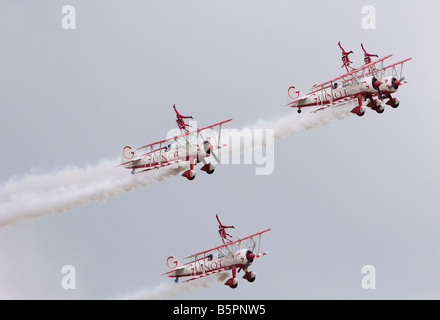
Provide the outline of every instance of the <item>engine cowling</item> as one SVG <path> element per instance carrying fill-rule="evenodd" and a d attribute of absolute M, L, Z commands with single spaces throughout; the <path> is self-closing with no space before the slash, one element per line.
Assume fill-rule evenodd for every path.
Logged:
<path fill-rule="evenodd" d="M 374 93 L 378 92 L 382 83 L 381 81 L 377 80 L 377 78 L 373 77 L 367 77 L 361 84 L 361 88 L 363 92 Z"/>
<path fill-rule="evenodd" d="M 254 255 L 251 250 L 247 249 L 242 249 L 240 250 L 239 250 L 235 253 L 234 258 L 235 263 L 240 264 L 247 265 L 252 263 L 255 257 L 255 253 Z"/>

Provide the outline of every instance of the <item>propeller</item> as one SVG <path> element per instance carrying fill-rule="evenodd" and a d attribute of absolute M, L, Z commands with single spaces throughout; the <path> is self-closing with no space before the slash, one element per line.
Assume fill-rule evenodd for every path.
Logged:
<path fill-rule="evenodd" d="M 383 83 L 375 78 L 373 78 L 372 81 L 373 88 L 377 90 L 378 91 L 378 95 L 381 101 L 382 99 L 383 101 L 383 96 L 380 90 L 380 85 Z"/>
<path fill-rule="evenodd" d="M 256 241 L 253 241 L 253 245 L 252 250 L 248 250 L 246 253 L 246 257 L 248 262 L 247 261 L 246 269 L 248 268 L 251 263 L 252 263 L 255 258 L 255 254 L 253 253 L 254 249 L 255 251 Z"/>
<path fill-rule="evenodd" d="M 246 270 L 248 269 L 250 265 L 253 261 L 255 259 L 255 255 L 252 251 L 248 250 L 246 253 L 246 257 L 247 261 L 245 269 Z M 241 269 L 240 267 L 239 272 Z"/>
<path fill-rule="evenodd" d="M 248 265 L 253 262 L 254 258 L 255 258 L 255 254 L 251 251 L 249 250 L 248 252 L 247 250 L 246 257 L 248 261 Z"/>
<path fill-rule="evenodd" d="M 396 90 L 397 90 L 401 83 L 401 81 L 400 81 L 395 78 L 394 79 L 393 77 L 391 86 Z"/>
<path fill-rule="evenodd" d="M 205 140 L 204 143 L 204 148 L 207 155 L 212 155 L 217 162 L 218 163 L 219 163 L 219 159 L 218 158 L 213 151 L 213 145 L 207 140 Z"/>

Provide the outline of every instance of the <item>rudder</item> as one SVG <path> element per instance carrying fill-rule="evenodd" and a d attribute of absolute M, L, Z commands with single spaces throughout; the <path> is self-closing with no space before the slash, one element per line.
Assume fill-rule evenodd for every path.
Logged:
<path fill-rule="evenodd" d="M 165 266 L 165 271 L 168 272 L 169 272 L 176 269 L 183 265 L 173 256 L 169 256 L 166 261 Z"/>
<path fill-rule="evenodd" d="M 289 87 L 287 97 L 287 104 L 289 104 L 295 101 L 296 101 L 302 97 L 306 95 L 294 86 L 290 86 L 292 87 Z"/>
<path fill-rule="evenodd" d="M 121 162 L 121 164 L 127 163 L 128 162 L 136 157 L 137 157 L 136 153 L 131 146 L 125 146 L 122 151 Z M 130 163 L 124 165 L 125 168 L 131 167 Z"/>

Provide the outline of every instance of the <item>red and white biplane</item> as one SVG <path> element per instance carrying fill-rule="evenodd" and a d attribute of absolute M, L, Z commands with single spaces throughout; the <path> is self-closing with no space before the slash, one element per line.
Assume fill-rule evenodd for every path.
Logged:
<path fill-rule="evenodd" d="M 367 53 L 361 43 L 364 54 L 364 65 L 358 68 L 351 67 L 351 62 L 348 57 L 353 51 L 347 52 L 342 47 L 340 43 L 338 44 L 342 51 L 342 58 L 343 66 L 348 72 L 336 78 L 313 86 L 310 93 L 304 94 L 292 85 L 288 90 L 287 106 L 297 108 L 300 114 L 303 107 L 320 107 L 316 111 L 329 107 L 335 107 L 352 103 L 358 103 L 351 111 L 359 116 L 363 116 L 367 106 L 379 113 L 383 112 L 386 104 L 396 109 L 399 105 L 400 101 L 390 95 L 396 92 L 401 85 L 408 82 L 404 81 L 403 72 L 403 64 L 413 58 L 410 58 L 391 64 L 384 66 L 384 61 L 390 58 L 393 55 L 388 55 L 379 59 L 372 61 L 371 57 L 378 57 L 377 55 Z M 389 101 L 384 102 L 385 98 Z"/>
<path fill-rule="evenodd" d="M 185 281 L 189 281 L 231 270 L 233 275 L 224 284 L 234 289 L 239 285 L 236 276 L 242 269 L 245 273 L 243 278 L 250 282 L 256 281 L 256 273 L 248 269 L 255 259 L 264 256 L 268 252 L 260 252 L 261 235 L 272 229 L 267 229 L 236 240 L 230 240 L 226 238 L 231 236 L 224 232 L 225 226 L 221 224 L 217 217 L 219 224 L 219 231 L 223 244 L 210 249 L 198 252 L 183 259 L 190 259 L 190 261 L 183 264 L 174 257 L 170 255 L 166 261 L 166 272 L 163 274 L 175 279 L 176 284 L 179 278 L 184 277 L 191 277 Z"/>
<path fill-rule="evenodd" d="M 212 155 L 219 164 L 219 160 L 215 154 L 214 151 L 227 145 L 221 143 L 220 138 L 222 125 L 232 120 L 232 119 L 225 120 L 208 126 L 190 131 L 186 128 L 190 127 L 182 119 L 193 118 L 189 116 L 183 116 L 178 113 L 177 109 L 173 106 L 177 117 L 176 121 L 179 127 L 181 134 L 170 138 L 147 144 L 136 149 L 139 150 L 146 149 L 145 153 L 138 155 L 131 146 L 125 146 L 122 151 L 121 164 L 117 165 L 131 170 L 131 174 L 135 174 L 137 169 L 140 172 L 156 169 L 176 163 L 189 162 L 189 168 L 181 175 L 192 181 L 196 177 L 195 165 L 201 162 L 203 163 L 202 171 L 212 174 L 215 169 L 215 165 L 205 160 Z"/>

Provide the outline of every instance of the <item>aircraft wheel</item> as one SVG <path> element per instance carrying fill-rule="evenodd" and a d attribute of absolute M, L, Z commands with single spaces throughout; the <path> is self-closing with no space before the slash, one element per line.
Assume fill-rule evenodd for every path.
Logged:
<path fill-rule="evenodd" d="M 400 103 L 397 103 L 391 106 L 394 108 L 395 108 L 399 107 Z"/>
<path fill-rule="evenodd" d="M 215 170 L 210 170 L 212 171 L 207 171 L 207 174 L 213 174 Z"/>
<path fill-rule="evenodd" d="M 192 177 L 186 178 L 191 181 L 195 179 L 195 176 Z"/>
<path fill-rule="evenodd" d="M 301 113 L 302 111 L 299 107 L 297 111 L 299 113 Z"/>
<path fill-rule="evenodd" d="M 365 114 L 365 111 L 364 111 L 360 113 L 357 113 L 357 115 L 361 117 L 362 116 Z"/>
<path fill-rule="evenodd" d="M 254 282 L 256 278 L 257 277 L 252 277 L 254 278 L 249 278 L 248 281 L 250 282 Z"/>
<path fill-rule="evenodd" d="M 230 286 L 230 288 L 234 289 L 237 288 L 238 284 L 238 283 L 235 284 Z"/>
<path fill-rule="evenodd" d="M 376 110 L 377 113 L 382 114 L 383 113 L 385 109 L 380 110 L 379 108 L 378 110 Z"/>

